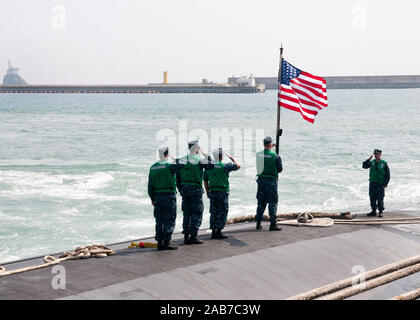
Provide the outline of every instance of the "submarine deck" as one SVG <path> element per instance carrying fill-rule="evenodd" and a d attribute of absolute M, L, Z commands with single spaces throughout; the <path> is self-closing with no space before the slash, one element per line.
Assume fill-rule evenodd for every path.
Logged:
<path fill-rule="evenodd" d="M 352 271 L 355 266 L 362 266 L 367 271 L 420 253 L 420 225 L 347 225 L 339 224 L 325 228 L 284 226 L 280 232 L 268 232 L 268 223 L 263 224 L 264 230 L 257 231 L 253 222 L 226 226 L 225 231 L 229 238 L 225 240 L 210 240 L 209 230 L 200 230 L 200 238 L 204 240 L 204 244 L 186 246 L 182 244 L 182 234 L 175 234 L 172 241 L 179 246 L 177 251 L 159 251 L 147 248 L 126 248 L 130 242 L 111 245 L 117 251 L 116 255 L 101 259 L 72 260 L 62 262 L 66 272 L 66 289 L 53 289 L 52 282 L 54 275 L 51 267 L 0 277 L 0 299 L 282 299 L 355 275 Z M 351 299 L 386 299 L 420 287 L 420 272 L 355 296 Z M 4 265 L 8 270 L 41 263 L 43 259 L 35 258 Z M 385 214 L 385 217 L 400 217 L 406 215 L 396 212 Z M 142 241 L 155 241 L 149 238 Z"/>

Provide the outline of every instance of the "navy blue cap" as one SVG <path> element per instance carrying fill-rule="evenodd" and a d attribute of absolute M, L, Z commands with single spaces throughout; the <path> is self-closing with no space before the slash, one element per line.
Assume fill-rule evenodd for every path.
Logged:
<path fill-rule="evenodd" d="M 223 155 L 223 151 L 222 148 L 217 148 L 213 150 L 213 154 L 214 158 L 220 161 L 220 159 L 221 159 Z"/>
<path fill-rule="evenodd" d="M 169 152 L 169 151 L 168 147 L 163 147 L 158 150 L 159 151 L 159 155 L 162 156 L 167 156 Z"/>
<path fill-rule="evenodd" d="M 263 139 L 263 143 L 266 145 L 272 143 L 272 138 L 268 136 Z"/>
<path fill-rule="evenodd" d="M 382 152 L 383 151 L 379 149 L 375 149 L 374 152 L 374 154 L 381 154 Z"/>
<path fill-rule="evenodd" d="M 190 149 L 194 147 L 194 146 L 198 146 L 198 140 L 193 140 L 189 142 L 188 143 L 188 148 Z"/>

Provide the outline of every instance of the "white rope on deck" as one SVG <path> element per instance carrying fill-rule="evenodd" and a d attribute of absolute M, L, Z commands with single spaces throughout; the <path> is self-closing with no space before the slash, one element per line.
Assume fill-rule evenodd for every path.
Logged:
<path fill-rule="evenodd" d="M 366 287 L 358 286 L 352 287 L 354 279 L 354 276 L 311 290 L 307 292 L 290 297 L 286 300 L 310 300 L 322 297 L 329 297 L 331 299 L 342 299 L 370 289 L 375 287 L 398 279 L 420 271 L 420 254 L 394 263 L 389 264 L 367 272 L 362 276 L 366 279 Z M 373 280 L 378 278 L 378 281 L 370 283 L 368 289 L 368 284 L 369 280 Z M 389 275 L 389 277 L 383 278 L 381 277 Z M 330 295 L 334 293 L 338 293 L 335 295 Z"/>
<path fill-rule="evenodd" d="M 320 297 L 320 300 L 341 300 L 361 293 L 386 284 L 410 275 L 411 275 L 420 271 L 420 263 L 407 267 L 397 271 L 392 272 L 376 278 L 366 281 L 365 286 L 354 286 L 338 291 L 326 296 Z"/>
<path fill-rule="evenodd" d="M 420 288 L 413 290 L 402 294 L 394 297 L 388 300 L 415 300 L 420 298 Z"/>

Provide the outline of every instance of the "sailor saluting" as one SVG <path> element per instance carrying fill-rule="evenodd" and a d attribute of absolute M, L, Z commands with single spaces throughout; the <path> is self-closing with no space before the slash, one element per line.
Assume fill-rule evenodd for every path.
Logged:
<path fill-rule="evenodd" d="M 198 239 L 198 231 L 201 225 L 204 208 L 203 201 L 203 173 L 205 169 L 212 169 L 214 166 L 212 162 L 211 157 L 207 155 L 199 145 L 197 140 L 188 142 L 189 154 L 179 160 L 186 165 L 177 174 L 177 186 L 182 197 L 183 225 L 184 243 L 188 245 L 193 244 L 203 244 L 202 240 Z M 205 158 L 199 158 L 199 151 Z"/>
<path fill-rule="evenodd" d="M 369 191 L 370 203 L 372 211 L 367 216 L 376 216 L 376 209 L 380 210 L 379 211 L 379 217 L 383 217 L 384 206 L 384 202 L 385 190 L 390 180 L 390 171 L 387 162 L 381 159 L 382 151 L 378 149 L 374 149 L 374 154 L 369 157 L 365 162 L 364 160 L 362 167 L 365 169 L 370 169 L 369 178 Z M 376 158 L 372 160 L 373 156 Z"/>

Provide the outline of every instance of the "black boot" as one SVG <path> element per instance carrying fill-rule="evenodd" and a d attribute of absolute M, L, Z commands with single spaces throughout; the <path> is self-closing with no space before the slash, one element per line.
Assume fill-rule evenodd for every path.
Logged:
<path fill-rule="evenodd" d="M 190 236 L 189 234 L 185 234 L 184 237 L 184 243 L 185 245 L 189 245 L 191 244 L 190 240 Z"/>
<path fill-rule="evenodd" d="M 212 229 L 211 239 L 216 239 L 216 230 L 214 229 Z"/>
<path fill-rule="evenodd" d="M 269 231 L 280 231 L 283 230 L 279 227 L 278 227 L 276 223 L 271 223 L 270 226 Z"/>
<path fill-rule="evenodd" d="M 203 242 L 203 241 L 198 239 L 197 236 L 191 236 L 189 240 L 190 244 L 202 244 Z"/>
<path fill-rule="evenodd" d="M 383 216 L 383 211 L 381 210 L 380 209 L 378 217 L 382 218 Z"/>
<path fill-rule="evenodd" d="M 376 217 L 376 210 L 372 210 L 371 212 L 366 215 L 369 217 Z"/>
<path fill-rule="evenodd" d="M 262 230 L 261 221 L 257 221 L 256 224 L 256 230 Z"/>
<path fill-rule="evenodd" d="M 157 250 L 176 250 L 177 248 L 176 246 L 171 244 L 169 240 L 164 240 L 162 245 L 160 249 Z"/>
<path fill-rule="evenodd" d="M 224 234 L 222 233 L 221 229 L 218 229 L 215 231 L 215 235 L 213 239 L 224 239 L 229 238 Z"/>
<path fill-rule="evenodd" d="M 162 240 L 159 240 L 157 244 L 157 250 L 162 250 Z"/>

